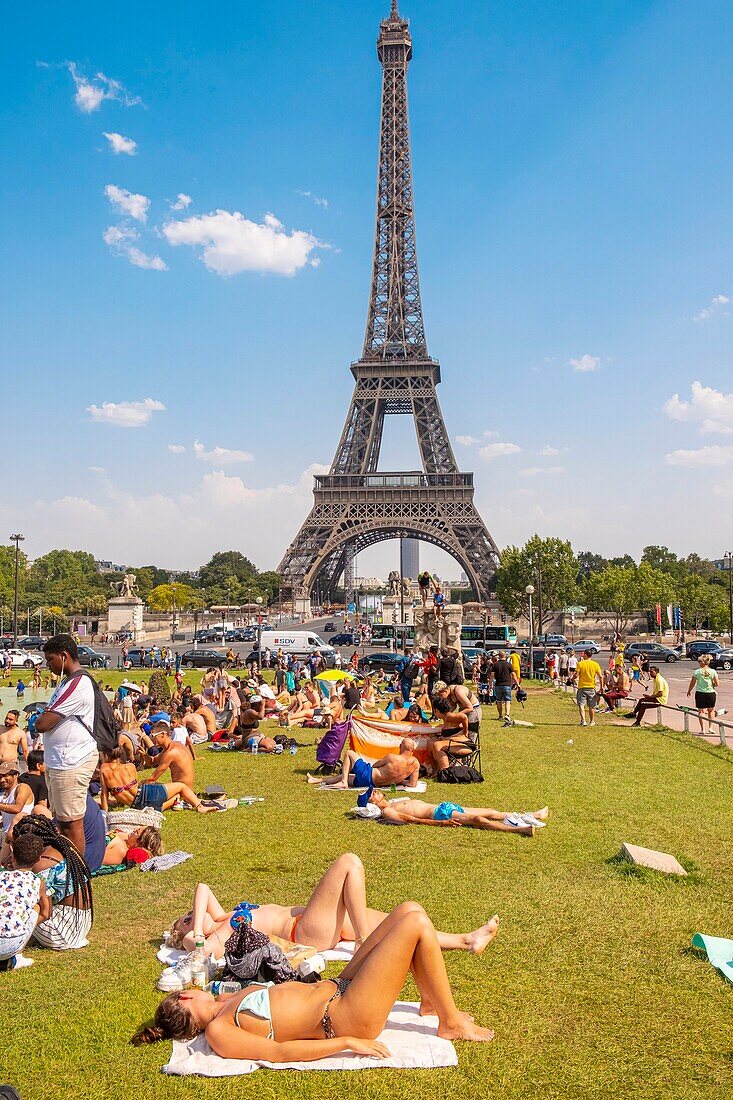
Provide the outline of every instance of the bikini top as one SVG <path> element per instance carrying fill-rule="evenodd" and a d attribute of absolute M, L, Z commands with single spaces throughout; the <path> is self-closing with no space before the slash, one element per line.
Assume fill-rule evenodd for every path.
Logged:
<path fill-rule="evenodd" d="M 267 1038 L 274 1041 L 274 1031 L 271 1014 L 269 994 L 269 988 L 276 983 L 268 981 L 252 991 L 246 994 L 237 1007 L 234 1018 L 236 1026 L 241 1028 L 239 1021 L 240 1012 L 245 1011 L 258 1018 L 269 1022 L 270 1026 Z"/>

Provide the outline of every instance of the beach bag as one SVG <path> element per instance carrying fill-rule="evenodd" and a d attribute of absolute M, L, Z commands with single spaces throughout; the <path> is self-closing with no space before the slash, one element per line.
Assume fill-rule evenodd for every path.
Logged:
<path fill-rule="evenodd" d="M 96 680 L 86 670 L 81 670 L 70 679 L 86 676 L 92 684 L 94 696 L 94 715 L 92 728 L 88 727 L 77 715 L 78 719 L 95 740 L 100 753 L 110 752 L 118 746 L 118 734 L 122 728 L 115 717 L 112 707 Z"/>
<path fill-rule="evenodd" d="M 444 768 L 439 770 L 436 776 L 437 782 L 445 783 L 460 784 L 480 783 L 485 781 L 483 775 L 473 766 L 454 762 Z"/>

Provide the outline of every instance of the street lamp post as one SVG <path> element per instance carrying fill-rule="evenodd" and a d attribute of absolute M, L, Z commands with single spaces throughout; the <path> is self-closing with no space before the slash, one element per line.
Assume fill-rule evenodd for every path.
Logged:
<path fill-rule="evenodd" d="M 14 608 L 13 631 L 13 645 L 17 647 L 18 635 L 18 600 L 19 578 L 19 543 L 24 540 L 23 534 L 14 534 L 10 536 L 10 541 L 15 543 L 14 589 Z"/>
<path fill-rule="evenodd" d="M 530 629 L 529 652 L 529 675 L 532 679 L 534 675 L 533 655 L 534 643 L 534 625 L 532 597 L 534 593 L 534 586 L 530 584 L 526 586 L 525 591 L 529 599 L 529 623 Z"/>
<path fill-rule="evenodd" d="M 261 612 L 261 607 L 263 603 L 263 598 L 259 595 L 255 601 L 258 607 L 257 618 L 257 642 L 258 646 L 257 655 L 258 670 L 261 671 L 262 663 L 261 640 L 262 629 Z"/>
<path fill-rule="evenodd" d="M 731 646 L 733 646 L 733 550 L 727 550 L 724 556 L 727 560 L 727 627 L 729 627 L 729 637 L 731 640 Z"/>

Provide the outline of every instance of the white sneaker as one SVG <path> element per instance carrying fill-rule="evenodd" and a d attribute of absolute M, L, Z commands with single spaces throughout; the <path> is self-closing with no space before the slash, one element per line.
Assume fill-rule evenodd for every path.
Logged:
<path fill-rule="evenodd" d="M 589 727 L 595 727 L 596 725 L 595 719 L 589 723 L 588 724 Z"/>
<path fill-rule="evenodd" d="M 33 966 L 34 960 L 23 956 L 22 953 L 17 953 L 12 960 L 11 968 L 12 970 Z"/>
<path fill-rule="evenodd" d="M 527 824 L 532 825 L 536 828 L 545 828 L 546 822 L 538 819 L 528 812 L 525 812 L 520 815 L 523 821 Z"/>
<path fill-rule="evenodd" d="M 164 969 L 157 983 L 157 987 L 160 991 L 167 992 L 173 992 L 180 991 L 191 985 L 191 972 L 190 953 L 182 956 L 176 965 L 167 967 Z"/>
<path fill-rule="evenodd" d="M 579 724 L 580 724 L 581 727 L 585 727 L 587 724 L 585 720 L 581 720 Z"/>

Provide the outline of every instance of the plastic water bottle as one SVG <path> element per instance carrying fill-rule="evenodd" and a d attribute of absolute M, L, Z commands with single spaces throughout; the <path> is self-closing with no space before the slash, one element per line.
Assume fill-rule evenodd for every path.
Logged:
<path fill-rule="evenodd" d="M 204 946 L 204 938 L 195 940 L 195 946 L 190 958 L 191 985 L 197 988 L 205 989 L 207 984 L 208 972 L 207 959 Z"/>
<path fill-rule="evenodd" d="M 291 756 L 292 756 L 296 755 L 298 750 L 296 745 L 292 744 L 289 751 Z"/>
<path fill-rule="evenodd" d="M 240 982 L 231 980 L 227 981 L 221 980 L 214 980 L 206 986 L 207 991 L 216 996 L 231 994 L 241 991 L 243 986 Z"/>

